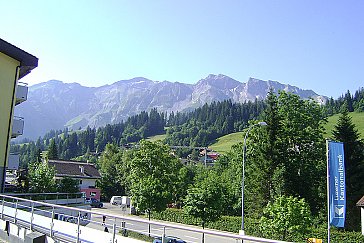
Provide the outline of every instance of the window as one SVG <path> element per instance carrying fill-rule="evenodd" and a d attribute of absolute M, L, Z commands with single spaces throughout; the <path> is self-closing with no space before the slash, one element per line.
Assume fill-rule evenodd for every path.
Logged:
<path fill-rule="evenodd" d="M 79 184 L 82 185 L 82 181 L 81 179 Z"/>

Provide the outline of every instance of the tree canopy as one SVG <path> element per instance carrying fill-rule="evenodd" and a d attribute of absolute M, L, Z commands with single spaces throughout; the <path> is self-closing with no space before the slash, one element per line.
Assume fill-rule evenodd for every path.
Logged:
<path fill-rule="evenodd" d="M 56 192 L 56 184 L 54 179 L 55 173 L 55 169 L 52 167 L 48 166 L 48 163 L 44 162 L 34 162 L 29 165 L 28 177 L 29 183 L 29 191 L 33 193 L 43 193 Z"/>
<path fill-rule="evenodd" d="M 137 148 L 133 151 L 132 158 L 130 165 L 129 183 L 128 185 L 132 199 L 136 206 L 141 210 L 156 211 L 160 211 L 166 208 L 168 203 L 172 202 L 174 185 L 177 181 L 178 172 L 181 164 L 177 158 L 170 154 L 170 151 L 169 147 L 159 142 L 155 142 L 155 143 L 144 140 L 142 140 Z"/>
<path fill-rule="evenodd" d="M 102 177 L 99 181 L 98 185 L 102 191 L 102 196 L 104 200 L 110 200 L 111 197 L 115 195 L 125 195 L 126 191 L 126 176 L 125 167 L 127 166 L 125 161 L 123 157 L 124 155 L 123 151 L 114 144 L 107 144 L 105 150 L 99 160 L 98 163 L 100 171 Z"/>
<path fill-rule="evenodd" d="M 219 177 L 216 171 L 211 170 L 207 172 L 207 176 L 203 180 L 199 181 L 187 191 L 187 195 L 184 201 L 184 211 L 188 214 L 200 219 L 204 227 L 204 223 L 208 221 L 214 221 L 218 219 L 222 213 L 225 203 L 223 199 L 224 198 L 223 193 L 224 195 L 222 184 L 218 183 Z"/>
<path fill-rule="evenodd" d="M 304 239 L 308 230 L 311 225 L 311 214 L 309 206 L 304 199 L 300 199 L 289 196 L 280 196 L 273 202 L 269 202 L 263 211 L 263 215 L 260 220 L 260 225 L 261 231 L 264 236 L 272 239 L 287 240 L 291 240 L 292 235 L 301 235 L 302 239 Z"/>

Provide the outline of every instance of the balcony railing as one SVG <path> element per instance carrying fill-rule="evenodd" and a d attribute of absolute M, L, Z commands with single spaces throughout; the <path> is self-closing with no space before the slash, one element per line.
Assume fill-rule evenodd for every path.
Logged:
<path fill-rule="evenodd" d="M 19 167 L 19 163 L 20 155 L 18 154 L 13 153 L 9 154 L 9 155 L 7 167 L 7 169 L 12 170 L 17 170 Z"/>
<path fill-rule="evenodd" d="M 17 105 L 27 100 L 28 88 L 28 87 L 26 83 L 19 82 L 18 86 L 17 84 L 16 93 L 16 101 L 15 105 Z"/>
<path fill-rule="evenodd" d="M 16 137 L 21 135 L 23 134 L 24 124 L 24 118 L 20 117 L 18 117 L 14 116 L 12 126 L 12 138 L 16 138 Z"/>

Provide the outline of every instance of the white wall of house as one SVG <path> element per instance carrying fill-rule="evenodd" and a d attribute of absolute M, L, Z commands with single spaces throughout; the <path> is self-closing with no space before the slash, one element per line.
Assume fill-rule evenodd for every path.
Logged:
<path fill-rule="evenodd" d="M 96 179 L 82 178 L 74 178 L 74 179 L 79 181 L 79 185 L 80 189 L 90 188 L 91 187 L 95 187 L 96 185 Z M 58 181 L 62 180 L 62 177 L 55 177 L 56 181 Z M 81 182 L 82 180 L 82 184 Z"/>
<path fill-rule="evenodd" d="M 80 180 L 80 189 L 90 188 L 88 187 L 92 186 L 90 187 L 95 187 L 96 181 L 95 179 L 82 178 L 78 180 Z M 82 184 L 81 182 L 82 180 Z"/>

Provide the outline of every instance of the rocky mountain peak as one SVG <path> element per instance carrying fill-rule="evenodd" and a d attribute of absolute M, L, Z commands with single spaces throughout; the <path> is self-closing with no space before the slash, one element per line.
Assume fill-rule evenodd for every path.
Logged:
<path fill-rule="evenodd" d="M 29 87 L 28 101 L 16 107 L 15 114 L 26 118 L 24 137 L 33 138 L 41 136 L 51 129 L 62 129 L 66 126 L 72 129 L 103 126 L 110 123 L 117 123 L 143 111 L 148 111 L 153 108 L 166 112 L 190 110 L 211 102 L 229 99 L 235 102 L 244 102 L 248 100 L 264 99 L 271 88 L 275 91 L 282 89 L 297 94 L 303 98 L 313 97 L 321 102 L 325 101 L 325 97 L 319 96 L 311 90 L 303 90 L 289 85 L 285 85 L 275 81 L 265 81 L 254 78 L 250 78 L 245 84 L 222 74 L 217 75 L 211 74 L 194 84 L 188 84 L 165 81 L 161 82 L 153 81 L 143 77 L 138 77 L 126 80 L 121 80 L 113 84 L 90 88 L 76 83 L 69 84 L 54 80 L 34 85 Z"/>
<path fill-rule="evenodd" d="M 229 77 L 225 75 L 221 74 L 216 75 L 212 74 L 209 74 L 207 77 L 198 81 L 197 85 L 209 85 L 216 88 L 221 89 L 233 89 L 237 87 L 237 86 L 241 84 L 240 82 Z"/>

